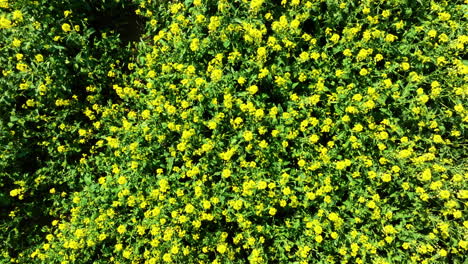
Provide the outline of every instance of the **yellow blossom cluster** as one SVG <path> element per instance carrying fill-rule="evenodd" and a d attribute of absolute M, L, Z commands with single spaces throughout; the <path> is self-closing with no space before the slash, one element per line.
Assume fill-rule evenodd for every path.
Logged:
<path fill-rule="evenodd" d="M 44 46 L 31 51 L 33 42 L 15 33 L 13 28 L 29 23 L 31 31 L 52 25 L 33 24 L 32 9 L 12 10 L 0 17 L 0 33 L 8 32 L 8 64 L 1 74 L 19 96 L 8 98 L 11 103 L 0 142 L 14 142 L 0 148 L 0 160 L 16 161 L 13 166 L 1 161 L 0 166 L 9 172 L 0 201 L 13 208 L 6 217 L 18 219 L 24 204 L 42 195 L 40 204 L 51 218 L 34 238 L 34 245 L 11 257 L 8 249 L 0 252 L 14 263 L 250 263 L 462 263 L 468 249 L 467 184 L 465 128 L 468 121 L 466 90 L 466 5 L 448 1 L 362 1 L 268 0 L 166 2 L 143 0 L 135 0 L 121 4 L 134 7 L 135 14 L 148 21 L 140 43 L 130 43 L 127 57 L 119 57 L 101 46 L 106 45 L 115 52 L 120 49 L 115 32 L 93 33 L 78 10 L 61 10 Z M 69 55 L 74 48 L 56 48 L 60 45 L 83 45 L 92 34 L 95 51 Z M 37 139 L 39 151 L 25 147 L 31 139 Z M 10 10 L 11 1 L 0 1 L 0 9 Z M 31 168 L 14 172 L 31 158 Z M 10 180 L 28 176 L 35 175 L 29 180 Z M 75 72 L 76 83 L 71 81 L 70 72 Z M 27 152 L 15 151 L 15 144 Z"/>

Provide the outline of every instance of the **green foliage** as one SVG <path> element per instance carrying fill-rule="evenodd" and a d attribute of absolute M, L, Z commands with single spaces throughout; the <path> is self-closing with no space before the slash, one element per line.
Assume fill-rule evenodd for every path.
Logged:
<path fill-rule="evenodd" d="M 238 1 L 62 1 L 0 1 L 0 37 L 2 44 L 0 92 L 0 240 L 7 242 L 1 253 L 6 262 L 27 263 L 462 263 L 468 246 L 466 147 L 466 76 L 468 69 L 463 56 L 468 42 L 465 4 L 454 1 Z"/>

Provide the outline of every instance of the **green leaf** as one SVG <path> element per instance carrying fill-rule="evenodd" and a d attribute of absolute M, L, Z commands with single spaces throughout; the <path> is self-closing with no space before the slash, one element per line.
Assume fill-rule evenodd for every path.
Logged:
<path fill-rule="evenodd" d="M 171 158 L 167 158 L 166 161 L 167 162 L 166 167 L 167 172 L 171 172 L 173 167 L 174 157 L 169 157 Z"/>

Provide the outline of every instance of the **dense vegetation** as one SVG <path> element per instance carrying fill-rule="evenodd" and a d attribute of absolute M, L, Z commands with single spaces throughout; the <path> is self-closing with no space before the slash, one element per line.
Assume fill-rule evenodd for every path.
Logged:
<path fill-rule="evenodd" d="M 0 263 L 464 263 L 468 249 L 467 190 L 467 88 L 468 1 L 359 0 L 206 1 L 108 0 L 0 0 L 0 223 Z"/>

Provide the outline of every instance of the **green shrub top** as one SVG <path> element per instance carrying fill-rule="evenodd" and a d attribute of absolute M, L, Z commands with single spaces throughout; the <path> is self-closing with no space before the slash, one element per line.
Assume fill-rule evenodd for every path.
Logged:
<path fill-rule="evenodd" d="M 1 219 L 18 219 L 8 224 L 5 234 L 16 234 L 16 240 L 28 236 L 34 240 L 17 253 L 12 242 L 3 252 L 5 258 L 18 263 L 413 263 L 462 263 L 468 247 L 466 147 L 466 83 L 467 5 L 461 1 L 299 1 L 173 1 L 135 1 L 112 3 L 103 2 L 102 8 L 136 8 L 135 13 L 146 20 L 145 32 L 138 43 L 123 46 L 116 28 L 97 29 L 61 0 L 38 22 L 33 8 L 18 4 L 13 7 L 1 1 L 0 39 L 7 39 L 7 57 L 2 57 L 4 96 L 2 126 L 9 127 L 0 133 L 2 167 L 8 180 L 1 186 L 10 212 Z M 17 225 L 36 218 L 26 215 L 36 207 L 43 209 L 45 221 L 33 233 L 21 234 Z M 35 169 L 19 170 L 27 163 L 21 155 L 38 159 Z"/>

